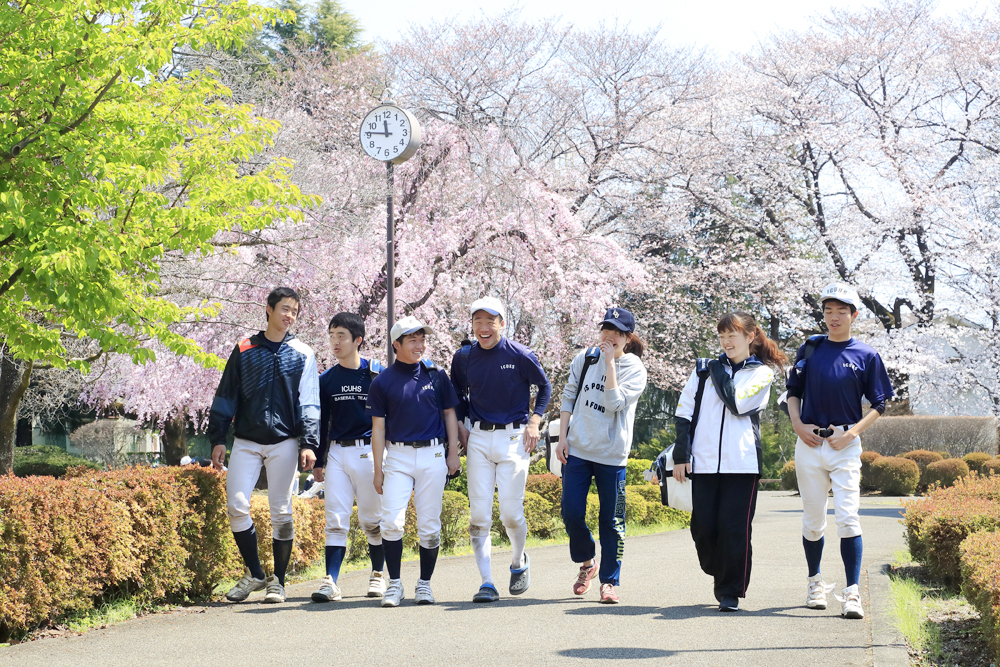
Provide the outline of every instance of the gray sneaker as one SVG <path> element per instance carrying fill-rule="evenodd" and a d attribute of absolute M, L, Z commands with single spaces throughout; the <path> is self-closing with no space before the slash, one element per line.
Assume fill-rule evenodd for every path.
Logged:
<path fill-rule="evenodd" d="M 429 581 L 427 580 L 418 579 L 415 591 L 415 601 L 417 605 L 426 605 L 433 604 L 435 601 L 431 589 Z"/>
<path fill-rule="evenodd" d="M 252 592 L 263 590 L 266 585 L 266 580 L 262 579 L 256 579 L 250 574 L 249 570 L 245 570 L 244 574 L 234 587 L 227 592 L 225 598 L 233 602 L 240 602 L 246 600 Z"/>
<path fill-rule="evenodd" d="M 266 578 L 266 593 L 262 602 L 273 604 L 280 603 L 284 603 L 286 599 L 285 592 L 283 586 L 274 574 Z"/>
<path fill-rule="evenodd" d="M 390 579 L 385 593 L 382 599 L 381 607 L 398 607 L 405 596 L 402 584 L 400 579 Z"/>
<path fill-rule="evenodd" d="M 321 602 L 338 601 L 342 600 L 342 594 L 337 584 L 330 575 L 326 575 L 321 581 L 320 587 L 310 595 L 313 602 Z"/>

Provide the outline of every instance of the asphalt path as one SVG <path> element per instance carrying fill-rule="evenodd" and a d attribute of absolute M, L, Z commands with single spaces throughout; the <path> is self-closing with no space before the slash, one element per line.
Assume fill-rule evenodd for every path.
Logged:
<path fill-rule="evenodd" d="M 242 604 L 220 603 L 151 616 L 75 637 L 46 639 L 0 649 L 0 667 L 120 665 L 200 665 L 244 667 L 311 664 L 362 665 L 590 665 L 619 662 L 671 665 L 908 665 L 905 649 L 886 615 L 888 583 L 882 568 L 904 544 L 898 499 L 863 497 L 861 513 L 865 548 L 862 587 L 865 620 L 844 620 L 834 598 L 825 612 L 805 609 L 806 570 L 801 545 L 799 497 L 785 492 L 761 492 L 753 528 L 754 563 L 752 583 L 739 613 L 718 613 L 710 578 L 700 571 L 689 530 L 627 538 L 618 605 L 599 605 L 596 583 L 586 596 L 573 596 L 571 588 L 577 570 L 564 545 L 532 549 L 532 588 L 519 598 L 506 595 L 508 552 L 494 551 L 493 566 L 502 601 L 484 605 L 470 602 L 480 582 L 472 556 L 441 558 L 432 582 L 437 604 L 417 607 L 412 600 L 418 564 L 405 563 L 401 572 L 407 596 L 400 608 L 384 609 L 366 596 L 367 572 L 351 572 L 340 577 L 344 601 L 317 605 L 308 598 L 316 582 L 289 586 L 285 605 L 263 605 L 259 592 Z M 823 565 L 827 581 L 843 586 L 843 572 L 831 509 Z"/>

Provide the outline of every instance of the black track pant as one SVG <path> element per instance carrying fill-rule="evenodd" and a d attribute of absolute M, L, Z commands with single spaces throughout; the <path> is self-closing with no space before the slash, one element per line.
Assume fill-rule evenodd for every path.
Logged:
<path fill-rule="evenodd" d="M 692 500 L 693 508 L 691 530 L 702 570 L 715 578 L 715 596 L 744 597 L 750 580 L 752 555 L 751 542 L 751 524 L 755 511 L 759 474 L 693 474 Z"/>

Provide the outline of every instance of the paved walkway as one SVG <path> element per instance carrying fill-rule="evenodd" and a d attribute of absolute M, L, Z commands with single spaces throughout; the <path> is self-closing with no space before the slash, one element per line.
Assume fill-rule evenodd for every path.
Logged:
<path fill-rule="evenodd" d="M 785 492 L 763 492 L 754 524 L 754 572 L 749 594 L 739 614 L 718 614 L 710 579 L 700 571 L 688 530 L 627 539 L 619 606 L 597 605 L 596 585 L 583 599 L 573 596 L 570 589 L 576 570 L 564 545 L 532 551 L 532 587 L 525 595 L 490 605 L 474 605 L 469 601 L 478 586 L 478 573 L 471 556 L 442 558 L 432 581 L 437 605 L 417 608 L 411 600 L 417 574 L 416 563 L 404 564 L 403 577 L 407 598 L 399 609 L 381 609 L 377 600 L 364 599 L 368 574 L 354 571 L 341 577 L 345 601 L 323 605 L 309 602 L 314 583 L 289 586 L 289 601 L 281 606 L 213 604 L 199 610 L 157 615 L 72 638 L 44 640 L 0 650 L 0 667 L 119 665 L 209 665 L 213 667 L 316 664 L 355 665 L 593 665 L 624 660 L 669 665 L 908 665 L 906 651 L 884 612 L 889 586 L 881 568 L 904 543 L 898 501 L 886 498 L 862 498 L 862 522 L 865 532 L 865 569 L 862 583 L 866 620 L 841 620 L 839 602 L 822 611 L 805 610 L 805 565 L 801 547 L 799 498 Z M 843 585 L 843 573 L 831 511 L 823 567 L 828 579 Z M 494 572 L 503 575 L 507 554 L 494 552 Z"/>

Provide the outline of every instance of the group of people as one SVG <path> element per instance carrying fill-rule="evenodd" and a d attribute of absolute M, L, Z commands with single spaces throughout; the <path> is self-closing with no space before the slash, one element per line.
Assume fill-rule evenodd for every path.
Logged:
<path fill-rule="evenodd" d="M 238 344 L 229 358 L 212 405 L 209 426 L 213 466 L 223 469 L 230 425 L 235 431 L 226 481 L 228 516 L 246 572 L 225 597 L 238 602 L 263 589 L 265 603 L 285 601 L 284 581 L 294 539 L 291 500 L 297 469 L 312 470 L 317 482 L 325 482 L 326 573 L 311 600 L 325 603 L 343 598 L 338 584 L 355 503 L 371 561 L 368 595 L 394 608 L 406 597 L 400 575 L 407 505 L 413 496 L 419 542 L 419 574 L 414 591 L 415 604 L 433 604 L 431 581 L 439 552 L 443 493 L 448 479 L 461 472 L 460 450 L 465 450 L 470 511 L 469 533 L 481 582 L 471 600 L 489 604 L 500 599 L 490 560 L 494 492 L 511 546 L 508 593 L 519 596 L 531 586 L 524 498 L 530 458 L 539 441 L 539 425 L 551 399 L 551 385 L 534 352 L 503 335 L 508 317 L 503 303 L 492 297 L 479 298 L 468 307 L 473 338 L 454 353 L 448 372 L 422 357 L 433 330 L 411 315 L 396 322 L 389 333 L 396 359 L 388 368 L 361 356 L 366 324 L 356 313 L 338 312 L 329 323 L 330 346 L 337 363 L 319 375 L 313 350 L 290 333 L 299 312 L 300 297 L 284 286 L 267 297 L 267 328 Z M 747 312 L 728 313 L 718 324 L 721 357 L 700 362 L 683 390 L 677 410 L 673 477 L 693 486 L 692 534 L 702 569 L 713 578 L 720 611 L 737 611 L 750 582 L 751 530 L 762 466 L 759 414 L 768 404 L 774 371 L 782 371 L 787 358 Z M 788 380 L 788 411 L 798 437 L 795 461 L 804 510 L 803 540 L 808 566 L 807 607 L 824 608 L 830 590 L 819 571 L 826 517 L 826 497 L 832 483 L 847 584 L 843 594 L 845 617 L 863 617 L 857 586 L 862 552 L 859 521 L 860 435 L 882 412 L 893 391 L 876 351 L 851 337 L 851 325 L 862 302 L 852 287 L 835 283 L 821 296 L 829 336 L 810 339 L 800 350 Z M 582 597 L 598 577 L 600 603 L 617 604 L 624 541 L 626 460 L 631 449 L 636 405 L 648 381 L 634 315 L 623 308 L 610 308 L 600 323 L 596 346 L 575 356 L 562 396 L 556 456 L 562 464 L 562 511 L 572 561 L 580 566 L 571 590 Z M 249 500 L 263 465 L 267 472 L 274 569 L 269 577 L 262 571 Z M 586 521 L 587 497 L 593 484 L 599 499 L 600 556 Z M 862 417 L 862 395 L 873 409 Z"/>

